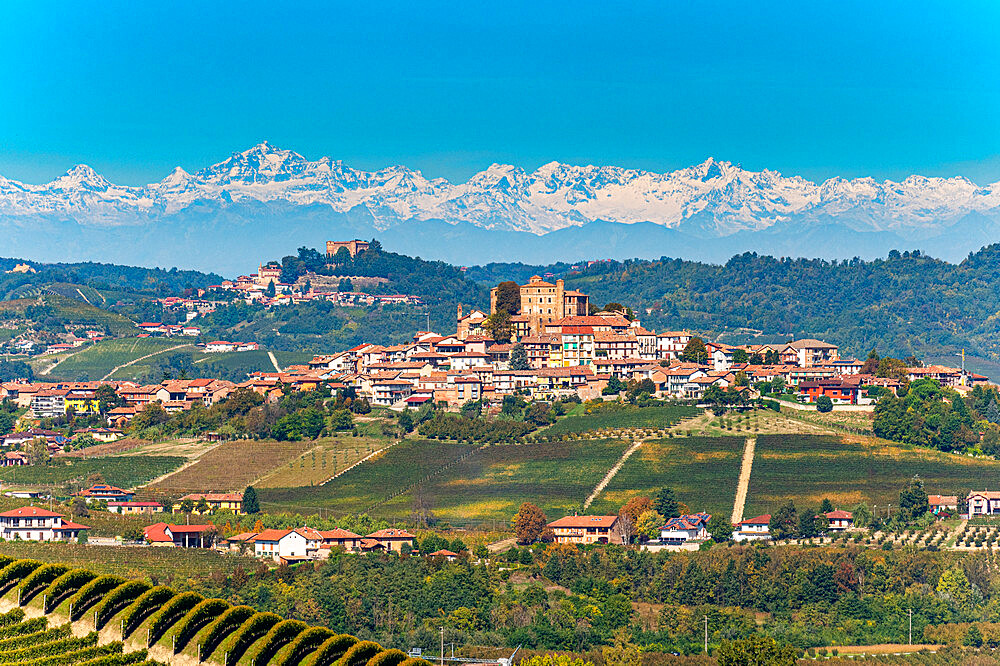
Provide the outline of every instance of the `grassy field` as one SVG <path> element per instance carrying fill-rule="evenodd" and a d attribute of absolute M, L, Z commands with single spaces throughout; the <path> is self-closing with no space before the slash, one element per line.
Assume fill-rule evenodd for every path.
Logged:
<path fill-rule="evenodd" d="M 224 442 L 197 458 L 193 464 L 144 489 L 143 495 L 156 496 L 164 495 L 176 496 L 194 492 L 211 492 L 240 491 L 259 478 L 297 458 L 305 451 L 315 446 L 316 442 L 284 442 L 246 440 L 231 442 Z M 116 460 L 135 459 L 135 456 L 120 456 Z"/>
<path fill-rule="evenodd" d="M 113 339 L 101 341 L 67 358 L 53 371 L 53 375 L 75 379 L 86 377 L 92 380 L 100 379 L 117 366 L 149 354 L 159 352 L 186 342 L 174 339 L 129 337 L 131 338 Z"/>
<path fill-rule="evenodd" d="M 661 407 L 626 407 L 619 409 L 599 409 L 591 413 L 585 413 L 583 408 L 577 407 L 567 416 L 540 433 L 544 435 L 556 435 L 585 432 L 602 429 L 639 428 L 664 428 L 672 426 L 682 419 L 698 415 L 701 410 L 687 406 L 663 406 Z"/>
<path fill-rule="evenodd" d="M 1000 476 L 1000 462 L 947 454 L 927 449 L 904 446 L 866 437 L 842 436 L 777 435 L 758 437 L 745 514 L 750 516 L 774 510 L 789 498 L 799 507 L 816 507 L 824 497 L 841 507 L 850 508 L 862 501 L 884 508 L 898 502 L 899 492 L 914 475 L 919 474 L 930 494 L 966 494 L 970 489 L 995 487 Z"/>
<path fill-rule="evenodd" d="M 114 574 L 132 578 L 143 579 L 165 584 L 190 578 L 204 578 L 218 573 L 229 574 L 239 565 L 248 571 L 254 571 L 259 565 L 250 558 L 221 554 L 209 549 L 191 549 L 152 547 L 131 547 L 80 545 L 73 543 L 18 541 L 0 543 L 0 554 L 18 558 L 32 558 L 47 562 L 59 562 L 75 567 L 84 567 L 103 574 Z"/>
<path fill-rule="evenodd" d="M 85 480 L 91 473 L 100 473 L 106 483 L 125 488 L 133 488 L 149 481 L 178 467 L 186 461 L 182 458 L 173 456 L 125 456 L 86 459 L 58 458 L 43 466 L 7 467 L 0 469 L 0 480 L 5 486 L 50 486 Z"/>
<path fill-rule="evenodd" d="M 326 438 L 319 440 L 297 458 L 278 468 L 257 483 L 256 487 L 288 487 L 318 485 L 372 453 L 386 446 L 390 440 L 359 437 L 342 436 L 334 438 Z"/>
<path fill-rule="evenodd" d="M 405 440 L 369 461 L 359 466 L 324 486 L 284 488 L 263 488 L 260 493 L 262 507 L 266 510 L 279 510 L 311 512 L 321 508 L 338 513 L 360 513 L 392 494 L 422 480 L 428 475 L 476 448 L 468 445 L 422 440 Z"/>
<path fill-rule="evenodd" d="M 617 440 L 589 440 L 536 444 L 491 446 L 480 451 L 410 491 L 377 508 L 374 514 L 394 518 L 404 518 L 409 515 L 416 496 L 426 503 L 437 517 L 457 524 L 482 520 L 508 521 L 522 502 L 528 501 L 538 505 L 551 520 L 582 509 L 583 502 L 627 448 L 626 442 Z"/>
<path fill-rule="evenodd" d="M 592 506 L 592 513 L 615 513 L 631 497 L 639 495 L 652 497 L 663 487 L 673 488 L 679 501 L 686 503 L 691 511 L 720 512 L 728 516 L 733 506 L 745 437 L 679 437 L 645 442 L 626 462 Z"/>

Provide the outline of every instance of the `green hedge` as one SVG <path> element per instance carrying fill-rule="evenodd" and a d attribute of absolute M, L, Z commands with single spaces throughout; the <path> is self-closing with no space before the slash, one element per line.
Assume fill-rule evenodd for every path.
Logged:
<path fill-rule="evenodd" d="M 367 662 L 382 651 L 381 645 L 372 641 L 359 641 L 350 648 L 346 652 L 337 663 L 338 666 L 366 666 Z"/>
<path fill-rule="evenodd" d="M 80 619 L 88 609 L 100 600 L 104 595 L 125 582 L 123 578 L 112 575 L 103 575 L 95 578 L 81 587 L 69 600 L 70 610 L 70 619 L 74 621 Z"/>
<path fill-rule="evenodd" d="M 241 605 L 232 607 L 227 610 L 212 623 L 207 631 L 202 644 L 202 657 L 207 660 L 227 636 L 255 614 L 256 610 L 249 606 Z"/>
<path fill-rule="evenodd" d="M 45 602 L 44 613 L 51 613 L 61 602 L 76 592 L 84 585 L 96 578 L 97 574 L 85 569 L 71 569 L 57 578 L 44 590 Z"/>
<path fill-rule="evenodd" d="M 106 594 L 102 600 L 94 606 L 93 612 L 97 620 L 96 628 L 100 629 L 119 612 L 132 603 L 141 595 L 150 589 L 150 585 L 142 581 L 136 580 L 130 580 L 118 586 Z"/>
<path fill-rule="evenodd" d="M 174 596 L 152 615 L 149 625 L 149 640 L 148 647 L 156 643 L 175 622 L 203 599 L 202 595 L 189 591 Z"/>
<path fill-rule="evenodd" d="M 227 661 L 233 664 L 238 663 L 249 647 L 283 619 L 273 613 L 261 612 L 255 614 L 245 621 L 234 634 Z"/>
<path fill-rule="evenodd" d="M 315 650 L 328 639 L 337 634 L 324 627 L 311 627 L 301 632 L 291 643 L 283 658 L 276 660 L 272 666 L 296 666 L 301 663 L 307 654 Z"/>
<path fill-rule="evenodd" d="M 180 653 L 199 630 L 214 620 L 231 607 L 229 603 L 221 599 L 205 599 L 196 605 L 175 625 L 174 640 L 174 653 Z"/>
<path fill-rule="evenodd" d="M 26 577 L 33 571 L 44 564 L 36 560 L 26 559 L 21 559 L 10 563 L 0 570 L 0 597 L 4 596 L 8 591 Z"/>
<path fill-rule="evenodd" d="M 34 596 L 46 588 L 55 580 L 64 574 L 69 571 L 69 567 L 61 564 L 48 564 L 37 568 L 21 581 L 21 583 L 16 587 L 20 606 L 24 606 L 28 604 Z"/>
<path fill-rule="evenodd" d="M 147 618 L 176 594 L 173 589 L 165 586 L 156 586 L 148 590 L 138 597 L 124 612 L 121 617 L 123 623 L 124 633 L 123 638 L 132 634 L 143 622 Z"/>
<path fill-rule="evenodd" d="M 12 650 L 24 648 L 41 643 L 48 642 L 65 638 L 71 636 L 71 630 L 68 624 L 60 627 L 35 631 L 27 631 L 20 634 L 8 638 L 0 639 L 0 652 L 4 652 Z"/>
<path fill-rule="evenodd" d="M 268 664 L 274 655 L 283 647 L 309 628 L 304 622 L 297 620 L 283 620 L 272 627 L 262 640 L 254 659 L 255 663 Z"/>
<path fill-rule="evenodd" d="M 400 650 L 396 649 L 391 649 L 379 653 L 368 661 L 366 666 L 398 666 L 408 659 L 408 655 Z"/>
<path fill-rule="evenodd" d="M 346 652 L 358 642 L 358 639 L 353 636 L 346 634 L 339 634 L 328 639 L 315 651 L 311 657 L 304 662 L 308 666 L 330 666 L 343 656 Z"/>
<path fill-rule="evenodd" d="M 96 632 L 92 632 L 86 636 L 77 638 L 71 637 L 18 649 L 0 651 L 0 664 L 23 664 L 36 659 L 64 655 L 75 650 L 96 645 L 98 637 Z"/>

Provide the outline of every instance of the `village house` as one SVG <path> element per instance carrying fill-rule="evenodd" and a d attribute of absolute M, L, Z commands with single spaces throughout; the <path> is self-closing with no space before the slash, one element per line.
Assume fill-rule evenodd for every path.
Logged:
<path fill-rule="evenodd" d="M 55 541 L 71 541 L 76 540 L 81 531 L 88 530 L 88 526 L 66 521 L 63 515 L 32 506 L 27 506 L 0 513 L 0 539 L 6 540 Z"/>
<path fill-rule="evenodd" d="M 107 506 L 108 512 L 124 515 L 144 515 L 164 512 L 164 508 L 161 503 L 153 501 L 108 501 Z"/>
<path fill-rule="evenodd" d="M 197 515 L 201 514 L 197 506 L 204 500 L 208 505 L 209 511 L 228 510 L 232 511 L 238 515 L 243 515 L 243 493 L 192 493 L 182 497 L 173 505 L 172 510 L 175 513 L 180 512 L 182 504 L 186 500 L 191 501 L 195 508 L 190 512 Z"/>
<path fill-rule="evenodd" d="M 591 544 L 595 543 L 624 545 L 624 536 L 619 529 L 619 516 L 583 515 L 574 515 L 561 518 L 548 524 L 553 531 L 556 543 L 561 544 Z"/>
<path fill-rule="evenodd" d="M 247 542 L 253 544 L 255 557 L 272 559 L 277 562 L 289 563 L 295 560 L 310 559 L 315 557 L 322 541 L 320 533 L 307 527 L 288 530 L 274 529 L 266 529 L 250 538 Z"/>
<path fill-rule="evenodd" d="M 993 515 L 1000 514 L 1000 492 L 984 490 L 985 491 L 971 491 L 967 497 L 968 515 L 970 518 L 982 515 Z"/>
<path fill-rule="evenodd" d="M 195 548 L 210 548 L 213 543 L 215 532 L 215 526 L 210 524 L 192 525 L 177 525 L 160 522 L 144 527 L 144 537 L 151 546 Z"/>
<path fill-rule="evenodd" d="M 843 510 L 835 510 L 821 515 L 820 518 L 826 522 L 826 530 L 834 532 L 850 530 L 854 525 L 853 520 L 853 516 L 851 512 Z"/>
<path fill-rule="evenodd" d="M 936 516 L 943 514 L 950 515 L 958 511 L 959 505 L 958 496 L 928 495 L 928 502 L 930 511 Z"/>
<path fill-rule="evenodd" d="M 734 526 L 736 527 L 733 533 L 733 539 L 737 542 L 770 539 L 769 525 L 771 520 L 771 514 L 764 514 L 751 518 L 742 520 Z"/>
<path fill-rule="evenodd" d="M 407 544 L 412 548 L 415 536 L 404 530 L 393 528 L 387 528 L 372 533 L 366 536 L 365 539 L 372 540 L 376 540 L 386 551 L 401 552 L 403 545 Z"/>
<path fill-rule="evenodd" d="M 88 488 L 77 492 L 75 496 L 82 497 L 88 504 L 94 501 L 108 501 L 131 502 L 134 496 L 133 492 L 114 486 L 107 484 L 96 484 Z"/>
<path fill-rule="evenodd" d="M 667 545 L 682 545 L 689 541 L 705 541 L 709 536 L 707 529 L 708 522 L 711 518 L 710 514 L 703 513 L 684 515 L 670 519 L 660 528 L 660 542 Z"/>

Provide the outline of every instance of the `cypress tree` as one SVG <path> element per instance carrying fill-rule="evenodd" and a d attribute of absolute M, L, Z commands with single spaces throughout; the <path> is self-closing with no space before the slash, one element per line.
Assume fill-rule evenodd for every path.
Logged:
<path fill-rule="evenodd" d="M 248 486 L 245 490 L 243 495 L 242 508 L 243 512 L 247 514 L 257 514 L 260 510 L 258 496 L 253 486 Z"/>

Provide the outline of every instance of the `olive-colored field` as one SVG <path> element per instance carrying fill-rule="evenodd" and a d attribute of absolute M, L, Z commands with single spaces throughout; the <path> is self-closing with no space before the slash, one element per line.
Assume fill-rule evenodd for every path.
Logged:
<path fill-rule="evenodd" d="M 337 437 L 320 439 L 298 457 L 279 467 L 264 477 L 256 484 L 256 488 L 271 487 L 287 487 L 319 485 L 371 454 L 389 445 L 390 440 L 348 436 L 344 435 Z"/>

